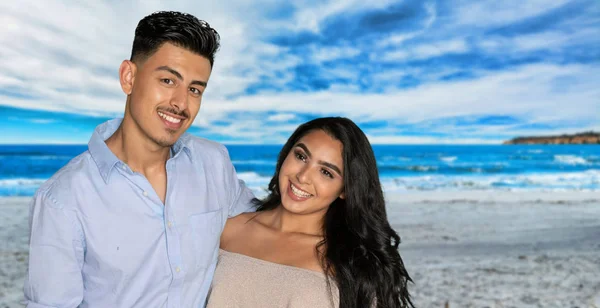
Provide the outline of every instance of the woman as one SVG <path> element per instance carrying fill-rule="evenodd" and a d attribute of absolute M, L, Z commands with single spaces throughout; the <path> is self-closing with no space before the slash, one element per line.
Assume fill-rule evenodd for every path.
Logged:
<path fill-rule="evenodd" d="M 407 282 L 411 281 L 397 249 L 401 239 L 387 221 L 385 205 L 374 154 L 366 136 L 350 119 L 334 117 L 316 119 L 299 126 L 283 147 L 279 155 L 275 173 L 268 187 L 269 194 L 264 200 L 256 200 L 258 208 L 256 213 L 246 213 L 228 220 L 221 238 L 221 253 L 207 307 L 342 307 L 346 308 L 383 307 L 393 308 L 413 306 L 407 288 Z"/>

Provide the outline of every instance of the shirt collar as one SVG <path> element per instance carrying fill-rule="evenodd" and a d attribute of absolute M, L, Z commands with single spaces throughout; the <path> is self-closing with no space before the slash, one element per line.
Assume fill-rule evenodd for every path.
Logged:
<path fill-rule="evenodd" d="M 190 143 L 191 145 L 191 136 L 190 134 L 186 132 L 185 134 L 184 132 L 171 148 L 172 158 L 176 158 L 182 152 L 186 154 L 186 155 L 193 164 L 194 160 L 193 157 L 190 147 L 191 149 Z"/>
<path fill-rule="evenodd" d="M 97 126 L 92 135 L 88 144 L 89 151 L 105 183 L 108 183 L 111 172 L 116 165 L 123 164 L 106 145 L 105 141 L 114 134 L 122 122 L 122 118 L 117 118 L 105 122 Z M 176 158 L 183 151 L 192 163 L 193 162 L 193 158 L 191 154 L 190 145 L 189 147 L 191 137 L 188 133 L 184 133 L 175 143 L 171 148 L 171 157 Z"/>

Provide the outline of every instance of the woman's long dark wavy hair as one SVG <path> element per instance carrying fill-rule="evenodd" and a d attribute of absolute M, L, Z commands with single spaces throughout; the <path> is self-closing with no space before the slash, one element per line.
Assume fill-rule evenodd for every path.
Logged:
<path fill-rule="evenodd" d="M 363 308 L 367 307 L 388 308 L 414 307 L 407 289 L 407 282 L 412 281 L 408 274 L 398 251 L 400 237 L 391 227 L 387 219 L 385 204 L 374 153 L 367 138 L 357 125 L 347 118 L 337 117 L 328 117 L 315 119 L 299 126 L 284 145 L 277 160 L 276 171 L 268 187 L 269 195 L 263 200 L 255 200 L 259 211 L 271 210 L 281 205 L 279 182 L 279 172 L 284 161 L 298 140 L 313 130 L 321 130 L 343 143 L 344 199 L 337 198 L 329 207 L 324 218 L 323 230 L 324 238 L 317 248 L 321 252 L 323 271 L 335 280 L 339 289 L 340 307 L 349 308 Z"/>

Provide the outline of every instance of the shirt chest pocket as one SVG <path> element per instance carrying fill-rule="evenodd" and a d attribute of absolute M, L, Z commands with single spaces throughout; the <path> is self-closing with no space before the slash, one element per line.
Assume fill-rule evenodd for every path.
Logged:
<path fill-rule="evenodd" d="M 193 243 L 196 263 L 195 261 L 196 268 L 207 268 L 217 260 L 222 223 L 222 214 L 221 210 L 197 214 L 189 216 L 189 223 L 191 230 L 191 239 Z"/>

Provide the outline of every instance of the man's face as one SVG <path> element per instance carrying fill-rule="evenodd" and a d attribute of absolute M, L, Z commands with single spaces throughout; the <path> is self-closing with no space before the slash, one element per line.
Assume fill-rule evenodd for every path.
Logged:
<path fill-rule="evenodd" d="M 165 43 L 151 56 L 141 63 L 136 63 L 132 81 L 129 90 L 130 98 L 125 117 L 130 117 L 137 128 L 150 141 L 162 147 L 170 147 L 176 142 L 183 132 L 187 130 L 193 122 L 200 108 L 202 96 L 211 73 L 211 66 L 209 60 L 186 49 L 178 47 L 169 43 Z M 122 83 L 124 77 L 121 73 Z"/>

